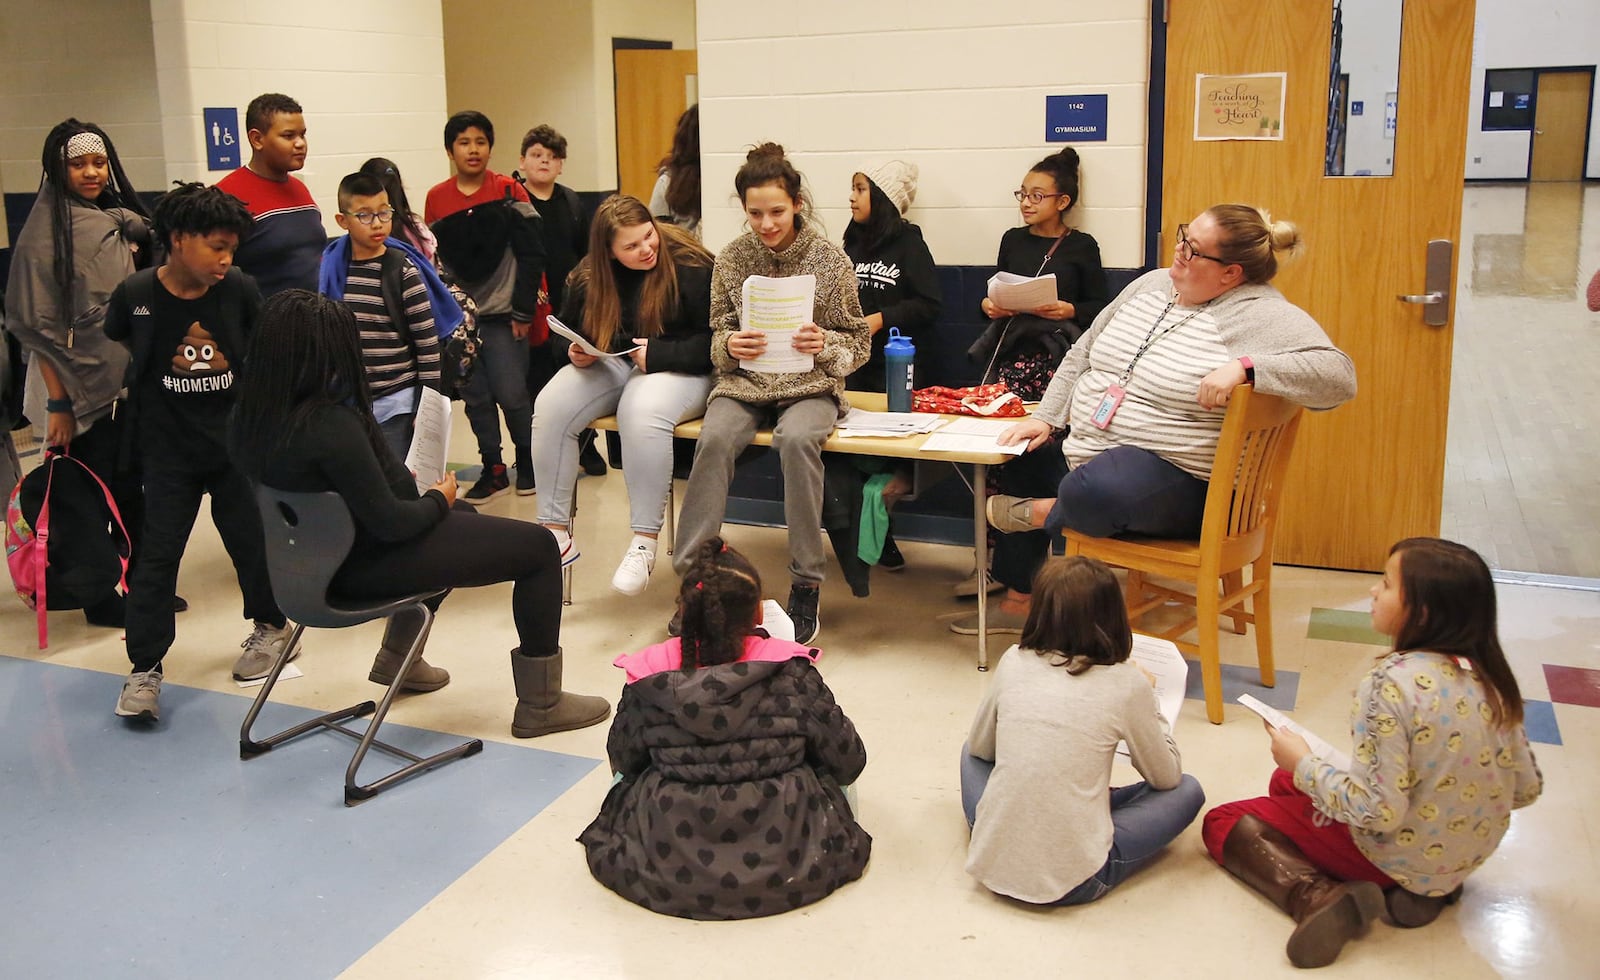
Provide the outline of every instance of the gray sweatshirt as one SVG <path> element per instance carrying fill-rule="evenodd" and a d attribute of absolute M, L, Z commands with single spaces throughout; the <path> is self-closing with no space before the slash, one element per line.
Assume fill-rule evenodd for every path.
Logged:
<path fill-rule="evenodd" d="M 965 870 L 992 891 L 1039 905 L 1057 901 L 1100 869 L 1107 859 L 1113 835 L 1109 793 L 1112 766 L 1117 743 L 1126 740 L 1134 766 L 1154 790 L 1177 788 L 1182 776 L 1180 756 L 1149 681 L 1132 662 L 1096 666 L 1070 676 L 1060 656 L 1013 646 L 1003 655 L 969 733 L 968 752 L 996 764 L 977 809 Z"/>
<path fill-rule="evenodd" d="M 1312 409 L 1330 409 L 1354 397 L 1356 390 L 1355 366 L 1310 316 L 1287 300 L 1275 287 L 1265 284 L 1241 285 L 1198 307 L 1176 304 L 1169 271 L 1162 269 L 1145 274 L 1125 288 L 1067 353 L 1033 416 L 1058 429 L 1074 423 L 1062 447 L 1070 466 L 1078 466 L 1116 445 L 1135 445 L 1149 450 L 1200 479 L 1209 480 L 1225 409 L 1202 409 L 1196 400 L 1200 381 L 1213 370 L 1242 355 L 1252 358 L 1256 391 L 1283 397 Z M 1088 423 L 1110 385 L 1119 381 L 1146 337 L 1152 340 L 1127 381 L 1125 398 L 1106 429 Z"/>

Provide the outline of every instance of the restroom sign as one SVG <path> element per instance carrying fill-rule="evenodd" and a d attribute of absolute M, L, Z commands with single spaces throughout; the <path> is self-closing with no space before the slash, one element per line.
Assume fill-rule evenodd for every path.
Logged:
<path fill-rule="evenodd" d="M 237 108 L 232 107 L 226 108 L 203 108 L 203 138 L 207 147 L 208 170 L 212 171 L 237 169 L 241 164 L 241 145 L 242 139 L 239 129 Z"/>
<path fill-rule="evenodd" d="M 1108 96 L 1104 94 L 1088 95 L 1046 96 L 1046 142 L 1086 142 L 1107 140 Z"/>

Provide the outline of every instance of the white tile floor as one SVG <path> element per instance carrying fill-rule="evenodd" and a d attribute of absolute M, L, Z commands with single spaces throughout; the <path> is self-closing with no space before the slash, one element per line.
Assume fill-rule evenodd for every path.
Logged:
<path fill-rule="evenodd" d="M 873 598 L 857 601 L 834 582 L 823 590 L 822 670 L 868 746 L 871 761 L 860 782 L 861 820 L 876 840 L 866 877 L 818 904 L 783 917 L 734 923 L 700 923 L 662 917 L 634 907 L 592 881 L 575 838 L 593 815 L 609 781 L 600 766 L 349 967 L 347 977 L 926 977 L 1108 975 L 1267 976 L 1292 972 L 1281 952 L 1290 922 L 1211 863 L 1192 827 L 1157 864 L 1092 907 L 1039 911 L 988 894 L 962 872 L 966 833 L 958 802 L 956 758 L 987 676 L 974 671 L 971 639 L 947 633 L 942 619 L 971 607 L 946 597 L 970 567 L 970 550 L 908 542 L 906 573 L 875 576 Z M 1557 705 L 1563 746 L 1535 746 L 1547 781 L 1544 799 L 1518 814 L 1500 852 L 1469 882 L 1464 901 L 1427 929 L 1403 932 L 1379 924 L 1325 975 L 1436 977 L 1586 977 L 1600 958 L 1600 903 L 1592 883 L 1599 869 L 1600 709 Z M 610 659 L 661 637 L 675 586 L 665 561 L 644 596 L 625 600 L 606 586 L 627 541 L 622 479 L 614 474 L 585 481 L 575 604 L 564 617 L 567 687 L 616 697 L 622 680 Z M 454 673 L 448 688 L 402 701 L 390 717 L 400 722 L 510 743 L 509 586 L 453 594 L 438 619 L 428 656 Z M 1377 647 L 1304 638 L 1311 607 L 1365 609 L 1369 576 L 1285 568 L 1276 576 L 1278 666 L 1301 673 L 1297 718 L 1328 735 L 1342 730 L 1351 686 Z M 192 602 L 167 665 L 169 682 L 238 693 L 227 674 L 243 632 L 231 567 L 203 518 L 184 569 L 180 589 Z M 1516 586 L 1502 588 L 1503 635 L 1528 698 L 1547 698 L 1540 663 L 1600 668 L 1600 594 Z M 1176 730 L 1187 764 L 1214 803 L 1262 792 L 1271 768 L 1266 739 L 1252 715 L 1232 707 L 1223 726 L 1206 724 L 1201 702 L 1189 701 Z M 312 632 L 300 662 L 307 675 L 282 686 L 284 699 L 316 707 L 349 702 L 377 691 L 364 679 L 379 632 L 370 626 L 340 633 Z M 0 601 L 0 652 L 121 674 L 127 667 L 118 632 L 85 628 L 74 612 L 54 615 L 50 651 L 32 650 L 32 616 L 15 600 Z M 781 586 L 786 558 L 782 531 L 736 527 L 728 533 Z M 603 726 L 519 744 L 603 759 Z M 535 499 L 508 496 L 489 505 L 488 512 L 532 519 Z M 1252 638 L 1224 635 L 1225 659 L 1253 663 Z M 443 826 L 413 847 L 450 847 L 449 827 Z M 105 719 L 62 719 L 61 724 L 103 724 Z"/>

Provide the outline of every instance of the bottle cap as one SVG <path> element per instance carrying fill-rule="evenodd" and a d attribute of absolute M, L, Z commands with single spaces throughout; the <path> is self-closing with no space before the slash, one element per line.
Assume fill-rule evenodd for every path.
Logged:
<path fill-rule="evenodd" d="M 900 333 L 899 329 L 891 327 L 889 331 L 889 337 L 884 346 L 885 353 L 892 353 L 915 354 L 915 348 L 911 338 Z"/>

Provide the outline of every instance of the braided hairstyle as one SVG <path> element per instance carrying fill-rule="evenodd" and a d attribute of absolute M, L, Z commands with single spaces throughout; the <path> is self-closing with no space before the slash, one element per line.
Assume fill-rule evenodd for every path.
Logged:
<path fill-rule="evenodd" d="M 55 126 L 46 137 L 41 154 L 41 187 L 53 191 L 48 195 L 52 218 L 53 256 L 53 277 L 62 298 L 62 309 L 70 311 L 75 264 L 69 209 L 70 185 L 67 172 L 67 147 L 71 138 L 81 133 L 93 133 L 104 142 L 111 178 L 93 204 L 103 209 L 124 208 L 148 220 L 149 212 L 129 181 L 111 138 L 97 125 L 69 118 Z"/>
<path fill-rule="evenodd" d="M 248 369 L 238 378 L 230 438 L 230 453 L 236 466 L 252 480 L 259 482 L 265 462 L 290 438 L 305 427 L 315 412 L 331 405 L 347 405 L 357 413 L 370 446 L 380 460 L 388 451 L 372 413 L 370 392 L 359 346 L 359 333 L 354 316 L 346 305 L 307 290 L 289 289 L 266 299 L 247 348 Z"/>
<path fill-rule="evenodd" d="M 679 605 L 682 612 L 682 664 L 685 670 L 733 662 L 743 655 L 745 639 L 755 627 L 762 594 L 759 573 L 744 555 L 728 546 L 721 537 L 713 536 L 701 546 L 680 586 Z"/>

